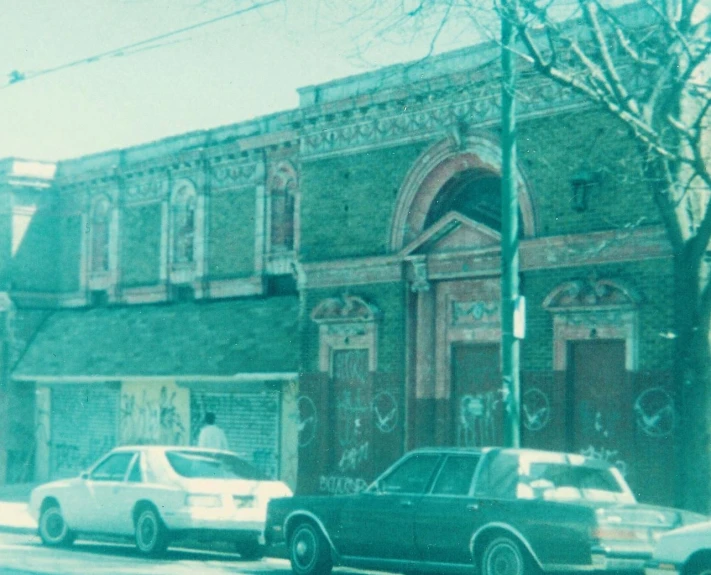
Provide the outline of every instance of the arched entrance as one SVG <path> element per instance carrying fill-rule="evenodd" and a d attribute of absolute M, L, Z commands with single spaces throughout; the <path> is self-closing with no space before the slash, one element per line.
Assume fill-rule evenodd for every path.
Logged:
<path fill-rule="evenodd" d="M 391 231 L 391 248 L 399 251 L 406 265 L 405 273 L 410 283 L 408 325 L 408 447 L 433 444 L 470 446 L 500 444 L 503 439 L 503 405 L 501 393 L 500 346 L 500 242 L 501 216 L 500 181 L 500 152 L 496 144 L 483 138 L 471 137 L 458 142 L 444 141 L 426 151 L 411 170 L 400 191 Z M 535 231 L 534 212 L 524 180 L 518 173 L 521 237 L 531 237 Z"/>

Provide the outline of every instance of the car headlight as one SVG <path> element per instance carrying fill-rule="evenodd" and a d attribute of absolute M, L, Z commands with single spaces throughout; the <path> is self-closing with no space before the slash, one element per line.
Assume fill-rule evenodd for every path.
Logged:
<path fill-rule="evenodd" d="M 220 507 L 222 504 L 221 496 L 209 494 L 187 494 L 184 505 L 192 507 Z"/>

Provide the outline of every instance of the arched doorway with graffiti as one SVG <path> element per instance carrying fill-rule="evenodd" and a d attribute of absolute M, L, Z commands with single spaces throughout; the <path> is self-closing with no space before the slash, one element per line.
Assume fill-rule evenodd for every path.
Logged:
<path fill-rule="evenodd" d="M 500 263 L 501 245 L 500 150 L 495 142 L 479 136 L 468 136 L 440 142 L 427 151 L 413 167 L 400 190 L 391 233 L 391 247 L 402 255 L 409 287 L 409 326 L 408 447 L 436 444 L 469 446 L 496 445 L 503 442 L 503 397 L 501 392 Z M 520 237 L 532 237 L 535 233 L 534 210 L 525 180 L 517 170 L 520 210 Z"/>

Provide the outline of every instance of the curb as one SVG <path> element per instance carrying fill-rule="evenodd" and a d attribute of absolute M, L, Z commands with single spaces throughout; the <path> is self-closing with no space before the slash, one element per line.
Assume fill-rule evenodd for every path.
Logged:
<path fill-rule="evenodd" d="M 20 534 L 27 535 L 37 535 L 37 528 L 35 527 L 11 526 L 9 525 L 0 525 L 0 533 Z"/>

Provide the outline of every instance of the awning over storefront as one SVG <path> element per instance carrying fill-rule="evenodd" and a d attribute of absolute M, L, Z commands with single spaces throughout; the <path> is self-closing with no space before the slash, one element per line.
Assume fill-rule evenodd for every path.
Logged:
<path fill-rule="evenodd" d="M 107 379 L 121 379 L 127 377 L 227 377 L 295 374 L 298 369 L 298 297 L 275 297 L 266 299 L 250 299 L 210 302 L 197 302 L 155 305 L 137 305 L 55 311 L 43 324 L 13 372 L 15 380 L 41 380 L 103 377 Z"/>

